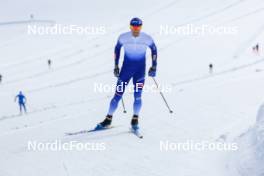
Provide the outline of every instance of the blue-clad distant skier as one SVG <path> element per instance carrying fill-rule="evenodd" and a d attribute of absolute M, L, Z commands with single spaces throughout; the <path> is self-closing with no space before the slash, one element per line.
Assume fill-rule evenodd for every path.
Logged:
<path fill-rule="evenodd" d="M 115 47 L 115 63 L 114 74 L 118 79 L 117 84 L 117 88 L 115 94 L 110 103 L 110 106 L 107 114 L 105 120 L 97 125 L 96 129 L 105 128 L 111 125 L 113 115 L 118 106 L 119 101 L 120 101 L 125 90 L 125 86 L 128 84 L 131 79 L 133 79 L 134 89 L 134 93 L 133 116 L 131 122 L 132 129 L 136 130 L 139 129 L 138 124 L 139 115 L 142 104 L 141 96 L 145 80 L 146 60 L 146 51 L 149 47 L 151 51 L 152 61 L 152 65 L 149 70 L 148 75 L 152 77 L 156 77 L 157 61 L 157 49 L 152 37 L 145 33 L 141 32 L 142 24 L 142 20 L 138 18 L 133 18 L 130 22 L 130 29 L 131 31 L 121 34 L 118 39 L 117 43 Z M 124 52 L 124 59 L 120 73 L 119 70 L 119 65 L 120 51 L 123 46 Z"/>
<path fill-rule="evenodd" d="M 19 93 L 15 98 L 15 102 L 16 102 L 18 98 L 18 102 L 20 110 L 20 114 L 22 114 L 22 110 L 24 110 L 25 113 L 27 113 L 26 104 L 26 98 L 24 94 L 23 94 L 21 90 Z"/>

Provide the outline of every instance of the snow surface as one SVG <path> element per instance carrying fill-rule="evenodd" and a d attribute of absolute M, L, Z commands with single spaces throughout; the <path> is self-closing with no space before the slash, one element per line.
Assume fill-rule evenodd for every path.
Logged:
<path fill-rule="evenodd" d="M 264 158 L 264 152 L 263 148 L 264 142 L 264 109 L 264 105 L 261 105 L 259 109 L 257 117 L 256 124 L 246 132 L 240 135 L 236 140 L 238 142 L 239 146 L 239 151 L 233 155 L 230 164 L 232 163 L 233 164 L 233 168 L 241 175 L 245 176 L 247 175 L 258 176 L 264 175 L 264 170 L 263 166 Z"/>
<path fill-rule="evenodd" d="M 263 28 L 264 0 L 203 0 L 199 1 L 189 0 L 163 0 L 123 1 L 119 0 L 105 1 L 101 0 L 93 1 L 77 0 L 73 1 L 29 0 L 10 0 L 0 2 L 0 72 L 3 76 L 3 81 L 0 86 L 0 176 L 45 176 L 49 175 L 86 176 L 120 176 L 127 175 L 150 176 L 176 175 L 183 176 L 214 176 L 263 175 L 263 124 L 261 119 L 255 120 L 259 106 L 264 102 L 263 93 L 264 81 Z M 128 113 L 123 114 L 121 105 L 114 117 L 113 124 L 116 128 L 98 133 L 66 137 L 65 132 L 70 132 L 91 129 L 104 118 L 113 93 L 94 93 L 94 83 L 114 84 L 116 80 L 113 76 L 113 48 L 119 34 L 128 30 L 128 21 L 135 16 L 141 17 L 144 22 L 143 30 L 153 36 L 159 49 L 157 81 L 162 85 L 172 86 L 172 91 L 164 94 L 175 113 L 169 114 L 158 93 L 143 93 L 143 107 L 140 117 L 140 126 L 145 139 L 141 140 L 128 133 L 132 110 L 133 96 L 127 92 L 124 97 Z M 91 25 L 106 25 L 107 35 L 84 36 L 72 35 L 56 35 L 36 36 L 27 34 L 27 23 L 14 23 L 29 20 L 29 14 L 33 14 L 37 24 L 42 25 L 43 20 L 60 24 Z M 216 142 L 220 140 L 228 142 L 237 142 L 240 149 L 236 152 L 185 151 L 179 152 L 171 151 L 165 152 L 160 151 L 160 141 L 183 142 L 189 140 Z M 206 35 L 200 36 L 160 35 L 160 25 L 182 26 L 189 23 L 197 25 L 203 24 L 237 26 L 238 31 L 237 35 Z M 30 140 L 42 142 L 52 142 L 59 139 L 63 142 L 77 141 L 83 143 L 90 142 L 106 144 L 106 151 L 65 151 L 55 152 L 49 151 L 39 152 L 27 150 L 27 145 Z M 19 116 L 18 108 L 14 101 L 14 97 L 22 89 L 28 98 L 28 115 Z M 252 47 L 258 42 L 261 46 L 259 55 L 252 52 Z M 212 76 L 208 71 L 208 63 L 213 63 L 215 67 Z M 50 57 L 53 61 L 52 69 L 48 68 L 47 61 Z M 152 85 L 153 81 L 147 77 L 146 84 Z M 148 67 L 150 64 L 150 59 L 148 54 Z"/>

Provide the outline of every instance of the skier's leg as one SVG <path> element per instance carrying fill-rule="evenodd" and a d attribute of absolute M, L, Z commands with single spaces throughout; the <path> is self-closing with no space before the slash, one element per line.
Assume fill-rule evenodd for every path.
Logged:
<path fill-rule="evenodd" d="M 22 114 L 22 105 L 23 104 L 19 103 L 20 114 Z"/>
<path fill-rule="evenodd" d="M 134 72 L 131 68 L 124 66 L 123 66 L 120 73 L 118 81 L 117 80 L 116 90 L 115 94 L 110 103 L 109 109 L 107 114 L 111 116 L 113 115 L 113 114 L 116 110 L 118 106 L 118 104 L 122 97 L 124 93 L 126 85 L 128 85 L 129 82 L 134 73 Z"/>
<path fill-rule="evenodd" d="M 23 108 L 25 113 L 27 113 L 27 109 L 26 108 L 25 103 L 23 103 Z"/>
<path fill-rule="evenodd" d="M 129 80 L 129 78 L 127 81 L 123 81 L 120 79 L 119 78 L 117 84 L 116 88 L 116 92 L 110 103 L 109 107 L 108 112 L 105 119 L 100 123 L 98 124 L 96 128 L 99 129 L 103 127 L 104 128 L 111 125 L 113 113 L 115 112 L 118 106 L 119 101 L 120 101 L 125 90 L 125 86 L 128 84 Z"/>
<path fill-rule="evenodd" d="M 114 113 L 118 106 L 118 104 L 122 96 L 123 95 L 120 95 L 116 93 L 115 95 L 110 102 L 110 103 L 109 107 L 108 112 L 105 119 L 102 122 L 98 124 L 96 128 L 99 129 L 103 127 L 104 128 L 111 125 L 113 113 Z"/>
<path fill-rule="evenodd" d="M 139 71 L 135 73 L 134 77 L 133 75 L 134 92 L 134 97 L 133 112 L 134 114 L 131 121 L 131 125 L 133 130 L 137 130 L 139 129 L 138 125 L 138 121 L 139 113 L 141 109 L 142 105 L 142 101 L 141 97 L 145 81 L 145 68 L 141 68 L 143 69 L 139 69 Z"/>
<path fill-rule="evenodd" d="M 118 106 L 118 104 L 122 96 L 123 95 L 115 94 L 115 96 L 111 99 L 109 107 L 108 112 L 107 114 L 111 116 L 113 115 L 113 114 L 116 110 Z"/>
<path fill-rule="evenodd" d="M 109 107 L 108 112 L 106 116 L 106 117 L 103 122 L 99 123 L 96 128 L 100 129 L 100 128 L 109 126 L 110 125 L 111 125 L 113 113 L 115 112 L 118 106 L 119 101 L 120 101 L 125 90 L 125 86 L 129 83 L 129 81 L 133 75 L 133 73 L 130 69 L 123 66 L 121 71 L 120 74 L 119 78 L 117 82 L 115 95 L 114 96 L 111 100 Z"/>
<path fill-rule="evenodd" d="M 110 106 L 109 105 L 108 113 L 107 114 L 111 116 L 113 115 L 113 114 L 116 110 L 118 106 L 118 104 L 122 97 L 125 90 L 125 86 L 129 83 L 124 81 L 123 82 L 120 78 L 117 83 L 116 90 L 114 97 L 111 99 Z"/>
<path fill-rule="evenodd" d="M 136 73 L 133 78 L 134 90 L 134 102 L 133 107 L 134 115 L 137 116 L 138 116 L 142 106 L 142 101 L 141 97 L 145 81 L 145 70 L 144 69 L 143 71 Z"/>
<path fill-rule="evenodd" d="M 144 80 L 140 81 L 142 82 L 137 82 L 134 86 L 134 100 L 133 109 L 134 115 L 137 115 L 138 116 L 142 106 L 142 101 L 141 97 L 144 84 Z"/>

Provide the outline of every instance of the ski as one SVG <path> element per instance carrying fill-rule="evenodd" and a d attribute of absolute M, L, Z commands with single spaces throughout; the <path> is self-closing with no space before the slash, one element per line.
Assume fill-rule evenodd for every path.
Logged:
<path fill-rule="evenodd" d="M 111 127 L 103 128 L 96 128 L 89 130 L 83 130 L 75 132 L 64 133 L 66 134 L 64 135 L 70 136 L 84 134 L 96 132 L 108 130 L 114 128 L 113 126 L 109 126 Z M 130 128 L 130 132 L 136 136 L 141 139 L 143 138 L 143 136 L 137 128 L 137 130 Z"/>
<path fill-rule="evenodd" d="M 143 135 L 140 133 L 138 129 L 136 130 L 135 130 L 131 128 L 130 131 L 130 132 L 136 136 L 141 139 L 143 138 Z"/>
<path fill-rule="evenodd" d="M 64 133 L 69 136 L 73 135 L 77 135 L 82 134 L 95 132 L 107 130 L 113 128 L 113 126 L 105 128 L 99 128 L 101 129 L 97 128 L 96 128 L 89 130 L 83 130 L 75 132 L 74 132 Z"/>

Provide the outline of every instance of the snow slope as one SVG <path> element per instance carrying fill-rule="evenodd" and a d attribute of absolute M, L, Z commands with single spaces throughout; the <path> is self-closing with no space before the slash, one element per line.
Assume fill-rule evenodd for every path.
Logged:
<path fill-rule="evenodd" d="M 259 105 L 263 103 L 263 96 L 264 60 L 262 52 L 258 55 L 252 53 L 251 48 L 258 41 L 262 47 L 264 37 L 262 20 L 264 13 L 264 0 L 203 0 L 198 2 L 193 0 L 135 1 L 123 1 L 119 0 L 107 1 L 87 1 L 83 0 L 69 1 L 56 0 L 56 1 L 11 0 L 0 3 L 0 22 L 21 21 L 28 20 L 30 13 L 34 14 L 36 20 L 49 20 L 61 24 L 92 25 L 105 25 L 107 30 L 105 35 L 80 36 L 76 35 L 57 35 L 35 36 L 26 34 L 27 24 L 0 25 L 0 73 L 4 76 L 0 89 L 0 176 L 33 175 L 43 176 L 52 175 L 82 176 L 87 175 L 98 176 L 111 175 L 115 176 L 128 175 L 148 176 L 153 175 L 178 175 L 193 176 L 202 175 L 227 176 L 250 175 L 263 168 L 257 164 L 254 169 L 238 172 L 240 168 L 239 161 L 254 156 L 249 152 L 239 158 L 239 153 L 228 152 L 192 151 L 186 152 L 160 151 L 160 141 L 184 142 L 190 140 L 215 142 L 221 140 L 229 142 L 234 141 L 249 128 L 255 124 L 255 118 Z M 158 72 L 157 80 L 163 85 L 172 86 L 172 91 L 164 94 L 175 113 L 169 114 L 158 93 L 144 93 L 140 125 L 145 138 L 141 140 L 128 133 L 132 110 L 133 96 L 127 92 L 124 97 L 128 113 L 123 115 L 121 105 L 114 117 L 113 123 L 116 128 L 98 133 L 66 137 L 64 132 L 72 132 L 92 128 L 104 118 L 108 105 L 113 93 L 109 92 L 103 93 L 94 92 L 94 83 L 112 84 L 116 81 L 112 74 L 113 60 L 113 48 L 119 33 L 128 31 L 128 21 L 135 16 L 141 17 L 144 22 L 143 30 L 153 36 L 159 49 Z M 197 36 L 169 35 L 160 34 L 160 25 L 182 26 L 189 23 L 199 25 L 207 24 L 237 26 L 238 31 L 237 35 L 209 35 Z M 90 142 L 105 143 L 106 151 L 85 151 L 36 152 L 27 150 L 28 140 L 43 142 L 52 142 L 57 139 L 63 142 L 77 141 L 83 143 Z M 13 100 L 20 89 L 24 91 L 28 99 L 29 114 L 19 117 L 18 107 Z M 208 65 L 211 61 L 215 65 L 214 74 L 208 74 Z M 52 69 L 48 69 L 46 62 L 49 57 L 53 60 Z M 147 77 L 146 84 L 153 85 L 152 79 Z M 249 160 L 248 166 L 254 165 L 253 160 Z M 240 142 L 242 149 L 246 142 Z M 255 138 L 254 133 L 250 139 Z M 250 147 L 251 152 L 255 147 Z"/>
<path fill-rule="evenodd" d="M 242 134 L 237 138 L 235 139 L 239 144 L 240 147 L 239 152 L 235 153 L 232 157 L 232 159 L 230 163 L 237 172 L 241 175 L 252 175 L 257 176 L 262 175 L 264 174 L 263 161 L 264 152 L 263 149 L 263 118 L 264 106 L 262 105 L 261 105 L 258 111 L 257 117 L 255 125 L 246 132 Z"/>

